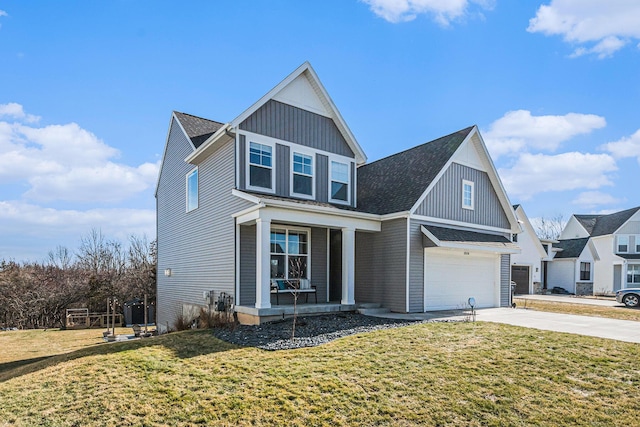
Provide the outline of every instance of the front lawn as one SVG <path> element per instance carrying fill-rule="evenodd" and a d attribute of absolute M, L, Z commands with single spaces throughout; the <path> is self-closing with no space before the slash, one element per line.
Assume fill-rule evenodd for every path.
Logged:
<path fill-rule="evenodd" d="M 517 305 L 517 307 L 541 311 L 580 315 L 610 318 L 616 319 L 627 320 L 640 321 L 640 309 L 621 306 L 609 307 L 574 303 L 566 302 L 568 303 L 518 298 L 515 296 L 514 301 Z"/>
<path fill-rule="evenodd" d="M 6 370 L 0 375 L 0 424 L 69 426 L 76 425 L 386 425 L 632 425 L 638 421 L 637 394 L 640 388 L 639 345 L 481 322 L 422 324 L 347 337 L 319 347 L 275 352 L 233 346 L 215 339 L 209 331 L 188 331 L 132 342 L 97 345 Z M 0 333 L 0 347 L 13 343 L 14 336 Z M 56 341 L 52 332 L 46 340 Z"/>

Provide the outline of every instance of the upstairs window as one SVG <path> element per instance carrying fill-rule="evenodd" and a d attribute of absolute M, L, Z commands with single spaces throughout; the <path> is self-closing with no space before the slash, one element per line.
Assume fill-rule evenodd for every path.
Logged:
<path fill-rule="evenodd" d="M 640 235 L 636 235 L 635 238 L 635 251 L 636 253 L 640 253 Z"/>
<path fill-rule="evenodd" d="M 628 252 L 629 244 L 629 237 L 627 236 L 618 236 L 617 239 L 617 252 L 620 253 L 626 253 Z"/>
<path fill-rule="evenodd" d="M 197 167 L 186 175 L 186 208 L 187 212 L 189 212 L 197 208 L 198 208 L 198 169 Z"/>
<path fill-rule="evenodd" d="M 587 281 L 591 280 L 591 263 L 587 262 L 581 262 L 580 265 L 580 280 L 583 281 Z"/>
<path fill-rule="evenodd" d="M 313 197 L 313 157 L 309 155 L 293 152 L 293 164 L 292 171 L 293 175 L 292 180 L 292 194 L 307 197 Z"/>
<path fill-rule="evenodd" d="M 474 210 L 474 183 L 470 181 L 464 180 L 462 182 L 462 208 L 467 209 Z"/>
<path fill-rule="evenodd" d="M 331 161 L 330 181 L 330 200 L 335 202 L 344 203 L 349 203 L 349 164 L 335 161 Z"/>
<path fill-rule="evenodd" d="M 273 150 L 272 146 L 250 141 L 249 146 L 249 182 L 248 186 L 260 189 L 264 189 L 273 190 Z"/>

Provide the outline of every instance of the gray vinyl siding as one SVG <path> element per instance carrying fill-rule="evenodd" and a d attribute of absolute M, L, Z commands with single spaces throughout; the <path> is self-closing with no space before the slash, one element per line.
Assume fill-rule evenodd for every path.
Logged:
<path fill-rule="evenodd" d="M 622 227 L 621 227 L 619 231 L 616 232 L 616 235 L 633 234 L 640 234 L 640 221 L 629 221 L 629 222 Z"/>
<path fill-rule="evenodd" d="M 239 135 L 238 159 L 238 163 L 240 170 L 238 174 L 239 178 L 239 182 L 237 184 L 239 189 L 246 189 L 246 177 L 245 166 L 247 161 L 246 157 L 247 149 L 246 139 L 245 135 Z"/>
<path fill-rule="evenodd" d="M 421 230 L 421 221 L 411 220 L 409 230 L 410 235 L 409 240 L 410 247 L 409 256 L 409 312 L 424 312 L 424 266 L 425 260 L 424 255 L 423 234 Z"/>
<path fill-rule="evenodd" d="M 235 226 L 232 214 L 248 207 L 250 203 L 235 197 L 231 193 L 235 183 L 234 156 L 234 141 L 223 144 L 199 166 L 199 208 L 187 213 L 185 203 L 186 192 L 185 175 L 195 167 L 184 162 L 184 158 L 192 152 L 192 147 L 176 123 L 172 123 L 162 166 L 157 195 L 158 261 L 158 322 L 164 327 L 173 325 L 176 316 L 182 314 L 183 304 L 204 306 L 203 291 L 213 290 L 216 298 L 222 291 L 235 296 Z M 163 271 L 169 267 L 172 271 L 171 277 L 164 276 Z"/>
<path fill-rule="evenodd" d="M 249 226 L 240 226 L 240 246 L 239 257 L 240 255 L 239 268 L 240 300 L 239 305 L 254 306 L 256 301 L 256 225 Z"/>
<path fill-rule="evenodd" d="M 288 197 L 290 193 L 290 147 L 276 143 L 276 157 L 275 161 L 276 167 L 275 171 L 276 175 L 275 177 L 276 187 L 276 195 L 284 197 Z"/>
<path fill-rule="evenodd" d="M 328 237 L 326 228 L 312 228 L 311 233 L 311 284 L 317 288 L 317 296 L 318 302 L 327 302 L 327 293 L 328 279 L 327 275 L 328 271 L 327 259 L 328 249 Z"/>
<path fill-rule="evenodd" d="M 427 196 L 421 205 L 419 205 L 415 213 L 419 215 L 488 226 L 509 229 L 510 224 L 497 195 L 486 172 L 458 164 L 453 162 Z M 462 208 L 462 180 L 467 180 L 474 183 L 475 200 L 473 210 Z"/>
<path fill-rule="evenodd" d="M 328 157 L 324 155 L 318 154 L 316 156 L 317 167 L 316 170 L 317 175 L 316 180 L 316 200 L 319 202 L 328 202 Z"/>
<path fill-rule="evenodd" d="M 353 158 L 354 154 L 338 129 L 332 119 L 283 103 L 271 99 L 239 125 L 240 129 L 299 144 L 305 146 Z"/>
<path fill-rule="evenodd" d="M 500 307 L 510 307 L 511 298 L 510 296 L 511 290 L 510 284 L 511 278 L 510 254 L 502 254 L 500 260 Z"/>
<path fill-rule="evenodd" d="M 378 303 L 394 312 L 406 312 L 406 245 L 407 231 L 405 218 L 382 222 L 380 233 L 356 232 L 355 300 L 359 303 L 371 302 Z"/>

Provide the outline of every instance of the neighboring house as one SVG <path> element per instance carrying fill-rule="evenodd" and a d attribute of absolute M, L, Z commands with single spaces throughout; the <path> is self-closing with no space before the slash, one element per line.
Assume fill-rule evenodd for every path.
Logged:
<path fill-rule="evenodd" d="M 158 321 L 160 329 L 170 327 L 178 316 L 193 317 L 199 308 L 212 303 L 223 293 L 231 296 L 239 319 L 246 323 L 258 323 L 292 314 L 292 295 L 272 292 L 272 279 L 308 279 L 316 291 L 317 303 L 297 307 L 306 314 L 355 309 L 359 303 L 375 303 L 396 312 L 413 312 L 464 307 L 469 297 L 475 297 L 478 307 L 509 306 L 510 255 L 520 251 L 510 237 L 521 230 L 477 127 L 473 126 L 366 165 L 366 157 L 309 63 L 305 63 L 235 119 L 225 124 L 177 112 L 172 115 L 156 192 L 158 239 Z"/>
<path fill-rule="evenodd" d="M 553 241 L 539 239 L 524 210 L 521 205 L 514 205 L 513 208 L 523 231 L 513 236 L 513 241 L 517 243 L 521 250 L 521 253 L 511 255 L 511 280 L 516 283 L 515 294 L 524 294 L 541 293 L 546 287 L 546 275 L 545 273 L 548 262 L 551 258 L 549 253 L 550 247 Z"/>
<path fill-rule="evenodd" d="M 595 261 L 599 259 L 598 253 L 590 239 L 586 237 L 587 238 L 563 239 L 559 240 L 553 248 L 555 255 L 552 262 L 548 264 L 548 286 L 551 288 L 557 287 L 565 289 L 567 292 L 578 295 L 589 295 L 593 294 L 593 280 L 594 265 Z"/>
<path fill-rule="evenodd" d="M 573 215 L 563 230 L 560 237 L 561 242 L 558 246 L 570 244 L 570 240 L 577 240 L 581 242 L 588 240 L 593 261 L 587 253 L 580 259 L 581 263 L 593 263 L 590 265 L 582 264 L 578 268 L 582 277 L 587 277 L 585 268 L 591 268 L 592 293 L 612 293 L 622 288 L 640 286 L 640 206 L 630 209 L 606 215 Z M 576 252 L 577 244 L 573 244 L 572 253 Z M 555 264 L 558 257 L 563 252 L 559 252 L 552 264 Z"/>

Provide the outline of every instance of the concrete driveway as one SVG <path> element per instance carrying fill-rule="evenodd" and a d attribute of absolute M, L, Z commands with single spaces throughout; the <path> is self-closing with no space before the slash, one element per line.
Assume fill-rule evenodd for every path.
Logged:
<path fill-rule="evenodd" d="M 476 320 L 481 321 L 493 322 L 551 331 L 571 333 L 636 343 L 640 343 L 640 322 L 566 314 L 554 313 L 522 309 L 500 308 L 478 309 Z"/>
<path fill-rule="evenodd" d="M 613 307 L 616 306 L 623 306 L 623 304 L 618 303 L 612 298 L 599 298 L 568 295 L 542 295 L 532 294 L 530 295 L 515 295 L 513 299 L 533 300 L 555 302 L 590 305 Z"/>

